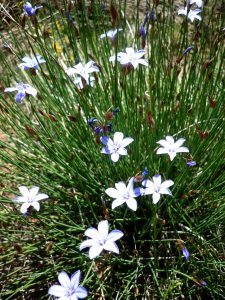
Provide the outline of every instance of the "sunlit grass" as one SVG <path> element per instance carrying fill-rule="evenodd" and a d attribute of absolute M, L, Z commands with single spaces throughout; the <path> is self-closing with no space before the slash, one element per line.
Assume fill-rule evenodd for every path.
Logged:
<path fill-rule="evenodd" d="M 1 67 L 4 71 L 1 79 L 0 114 L 1 129 L 5 139 L 0 141 L 1 213 L 2 243 L 0 247 L 2 257 L 1 274 L 3 285 L 1 295 L 3 299 L 47 299 L 48 288 L 57 281 L 58 272 L 64 270 L 71 274 L 79 268 L 83 275 L 83 285 L 89 290 L 89 299 L 194 299 L 223 299 L 224 274 L 224 217 L 225 213 L 224 196 L 224 136 L 224 46 L 223 15 L 213 1 L 204 7 L 202 21 L 191 23 L 177 14 L 177 6 L 164 1 L 154 9 L 157 21 L 148 20 L 145 58 L 149 63 L 149 67 L 140 66 L 125 76 L 119 62 L 109 63 L 109 57 L 130 47 L 140 50 L 143 45 L 138 33 L 145 16 L 135 5 L 132 11 L 128 11 L 126 0 L 113 8 L 107 5 L 103 14 L 100 2 L 91 7 L 86 4 L 81 8 L 78 0 L 68 13 L 68 5 L 57 7 L 47 2 L 37 15 L 38 24 L 35 29 L 28 17 L 24 29 L 18 17 L 14 16 L 11 29 L 1 33 L 1 40 L 8 44 L 0 53 Z M 127 184 L 131 177 L 140 175 L 146 166 L 149 171 L 148 179 L 159 173 L 164 179 L 173 179 L 172 196 L 163 196 L 155 206 L 152 202 L 152 196 L 137 197 L 138 207 L 136 213 L 123 205 L 113 210 L 111 208 L 112 199 L 106 195 L 105 190 L 121 180 Z M 120 255 L 105 252 L 95 260 L 89 260 L 87 251 L 79 252 L 79 245 L 85 240 L 84 231 L 91 226 L 95 227 L 103 219 L 109 220 L 111 230 L 116 228 L 124 232 L 124 237 L 118 243 Z M 100 138 L 88 124 L 88 119 L 95 117 L 105 131 L 104 135 L 112 137 L 114 132 L 123 132 L 125 137 L 131 137 L 135 140 L 127 147 L 128 156 L 121 156 L 117 163 L 112 162 L 109 155 L 101 154 L 102 145 Z M 40 187 L 41 192 L 49 194 L 49 199 L 40 202 L 41 208 L 39 212 L 32 210 L 28 217 L 20 214 L 20 205 L 11 202 L 19 193 L 18 189 L 20 185 Z M 94 85 L 81 90 L 65 72 L 66 68 L 74 66 L 79 62 L 84 64 L 91 60 L 95 61 L 101 72 L 90 74 L 95 77 Z M 171 134 L 175 139 L 184 138 L 190 153 L 179 153 L 171 163 L 168 155 L 157 155 L 158 141 Z M 38 89 L 37 97 L 26 96 L 21 105 L 15 102 L 15 93 L 4 93 L 5 88 L 14 86 L 21 81 Z M 39 65 L 36 76 L 18 67 L 23 57 L 41 54 L 47 63 Z M 100 40 L 99 35 L 113 28 L 123 28 L 116 36 L 115 47 L 108 38 Z M 190 253 L 190 260 L 185 260 L 179 245 L 181 239 Z M 197 166 L 188 167 L 186 163 L 191 160 L 197 161 Z M 112 133 L 106 132 L 106 125 L 112 122 Z M 183 51 L 191 45 L 193 49 L 182 57 Z M 118 107 L 120 111 L 112 118 L 112 111 Z M 214 20 L 215 12 L 219 18 Z"/>

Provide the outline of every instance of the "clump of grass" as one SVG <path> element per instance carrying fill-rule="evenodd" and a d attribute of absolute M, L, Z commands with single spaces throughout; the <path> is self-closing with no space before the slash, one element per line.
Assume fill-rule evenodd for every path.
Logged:
<path fill-rule="evenodd" d="M 2 72 L 1 85 L 2 91 L 20 82 L 28 83 L 38 91 L 37 97 L 26 96 L 21 104 L 15 103 L 14 94 L 1 93 L 0 125 L 6 139 L 0 142 L 2 189 L 1 196 L 2 260 L 1 275 L 3 286 L 1 293 L 2 299 L 47 299 L 48 288 L 55 282 L 59 272 L 64 270 L 71 274 L 76 270 L 82 270 L 83 284 L 89 290 L 89 299 L 176 299 L 180 297 L 191 299 L 223 299 L 224 239 L 224 127 L 224 80 L 223 15 L 217 10 L 218 18 L 214 20 L 216 8 L 214 1 L 203 7 L 203 21 L 191 23 L 184 18 L 177 16 L 177 7 L 166 2 L 145 9 L 155 12 L 156 19 L 151 16 L 146 25 L 145 58 L 149 63 L 149 67 L 141 66 L 134 70 L 124 72 L 119 62 L 109 63 L 109 57 L 132 47 L 139 51 L 143 45 L 143 37 L 139 37 L 139 29 L 146 16 L 139 13 L 139 7 L 134 7 L 132 12 L 127 11 L 126 1 L 103 8 L 100 3 L 89 5 L 79 1 L 72 5 L 53 6 L 48 1 L 40 11 L 33 23 L 27 17 L 25 27 L 20 24 L 18 19 L 13 19 L 15 26 L 0 36 L 5 48 L 0 54 Z M 135 212 L 124 205 L 111 210 L 112 199 L 104 192 L 120 181 L 127 183 L 131 177 L 136 177 L 135 187 L 141 186 L 141 174 L 147 166 L 150 180 L 155 174 L 161 174 L 164 179 L 173 179 L 172 196 L 163 196 L 157 204 L 153 204 L 151 195 L 137 197 L 138 207 Z M 122 230 L 125 236 L 118 242 L 120 255 L 104 252 L 94 260 L 89 260 L 87 253 L 79 251 L 79 245 L 85 240 L 84 231 L 91 226 L 95 227 L 103 219 L 109 220 L 110 227 Z M 41 203 L 40 213 L 32 209 L 26 217 L 20 213 L 20 206 L 11 202 L 16 196 L 20 185 L 31 187 L 37 185 L 50 198 Z M 112 138 L 115 131 L 135 139 L 127 148 L 129 156 L 121 156 L 118 162 L 112 163 L 110 156 L 100 153 L 103 146 L 99 137 L 107 135 Z M 86 64 L 92 59 L 101 71 L 94 73 L 94 86 L 87 85 L 82 90 L 64 70 L 79 63 Z M 157 155 L 158 141 L 169 135 L 176 139 L 183 138 L 191 153 L 181 153 L 171 162 L 167 155 Z M 47 62 L 39 65 L 36 74 L 18 67 L 23 56 L 42 55 Z M 99 35 L 113 28 L 123 28 L 117 35 L 113 44 L 107 38 L 100 40 Z M 186 260 L 181 252 L 186 247 L 191 256 Z M 197 162 L 196 166 L 188 167 L 186 163 L 193 160 Z M 194 48 L 186 54 L 182 54 L 191 44 Z M 94 125 L 89 125 L 91 118 L 95 118 Z M 112 131 L 108 130 L 108 124 L 112 122 Z M 102 134 L 96 134 L 97 126 Z M 113 113 L 117 107 L 119 112 Z"/>

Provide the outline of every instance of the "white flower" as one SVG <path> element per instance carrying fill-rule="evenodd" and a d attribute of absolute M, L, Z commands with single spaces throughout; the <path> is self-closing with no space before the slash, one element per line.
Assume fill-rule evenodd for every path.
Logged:
<path fill-rule="evenodd" d="M 83 89 L 85 87 L 83 83 L 82 80 L 82 79 L 83 78 L 79 77 L 77 78 L 73 81 L 75 85 L 76 85 L 81 89 Z M 95 85 L 94 84 L 94 82 L 95 78 L 93 76 L 89 76 L 87 83 L 86 80 L 84 83 L 86 82 L 86 84 L 90 85 L 91 86 Z"/>
<path fill-rule="evenodd" d="M 109 30 L 109 31 L 105 33 L 100 35 L 100 39 L 107 37 L 111 39 L 112 41 L 114 40 L 117 33 L 123 30 L 124 29 L 118 28 L 120 29 L 113 30 Z"/>
<path fill-rule="evenodd" d="M 26 95 L 27 94 L 31 94 L 29 95 L 36 96 L 37 94 L 37 90 L 29 85 L 30 84 L 25 84 L 21 82 L 22 83 L 18 83 L 16 87 L 13 87 L 5 88 L 4 92 L 11 92 L 18 91 L 18 93 L 16 95 L 15 99 L 17 103 L 21 103 L 23 99 Z"/>
<path fill-rule="evenodd" d="M 59 298 L 56 299 L 60 300 L 76 300 L 80 298 L 86 298 L 88 294 L 87 290 L 82 286 L 79 286 L 80 278 L 80 274 L 81 274 L 80 270 L 78 270 L 69 278 L 68 274 L 64 271 L 61 272 L 58 277 L 58 280 L 61 285 L 54 285 L 49 288 L 48 293 L 49 294 Z"/>
<path fill-rule="evenodd" d="M 84 234 L 88 237 L 91 238 L 81 243 L 80 248 L 81 251 L 85 248 L 90 247 L 89 252 L 89 258 L 92 259 L 99 255 L 103 250 L 111 251 L 116 253 L 119 254 L 119 250 L 117 245 L 116 245 L 115 241 L 121 238 L 124 234 L 119 230 L 114 230 L 112 231 L 108 234 L 109 227 L 107 219 L 99 222 L 98 226 L 98 230 L 92 227 L 86 230 Z"/>
<path fill-rule="evenodd" d="M 199 20 L 203 19 L 202 18 L 202 17 L 197 14 L 201 12 L 201 10 L 199 9 L 192 10 L 190 9 L 189 13 L 188 10 L 187 5 L 184 9 L 179 9 L 178 11 L 178 15 L 182 14 L 185 15 L 193 22 L 195 18 Z"/>
<path fill-rule="evenodd" d="M 19 196 L 14 200 L 12 201 L 19 203 L 23 203 L 20 209 L 21 213 L 25 214 L 30 206 L 33 206 L 38 212 L 40 208 L 40 205 L 38 201 L 43 200 L 48 198 L 48 195 L 42 193 L 38 194 L 39 189 L 40 188 L 35 186 L 33 187 L 29 190 L 28 189 L 26 186 L 20 186 L 19 189 L 22 195 L 23 196 Z"/>
<path fill-rule="evenodd" d="M 72 68 L 71 67 L 66 70 L 67 75 L 71 76 L 72 75 L 77 74 L 79 75 L 88 83 L 89 78 L 89 74 L 93 72 L 99 72 L 99 68 L 96 66 L 94 61 L 90 61 L 85 65 L 84 66 L 80 63 L 79 63 Z"/>
<path fill-rule="evenodd" d="M 178 152 L 189 152 L 188 148 L 184 147 L 181 147 L 181 146 L 185 141 L 186 140 L 182 138 L 177 140 L 178 141 L 174 142 L 174 138 L 171 136 L 166 136 L 166 140 L 161 140 L 156 143 L 161 144 L 159 145 L 163 146 L 163 148 L 159 148 L 156 153 L 159 154 L 165 154 L 167 153 L 170 157 L 171 162 L 175 157 Z"/>
<path fill-rule="evenodd" d="M 101 153 L 107 154 L 111 155 L 111 159 L 113 162 L 117 162 L 119 159 L 119 155 L 127 155 L 127 150 L 124 148 L 128 145 L 132 142 L 133 142 L 133 139 L 129 137 L 123 139 L 124 136 L 123 133 L 119 132 L 115 132 L 113 140 L 107 136 L 104 136 L 100 138 L 101 142 L 107 147 L 104 147 L 101 151 Z"/>
<path fill-rule="evenodd" d="M 195 3 L 197 6 L 198 7 L 202 7 L 203 5 L 203 1 L 201 0 L 190 0 L 190 4 L 191 4 Z"/>
<path fill-rule="evenodd" d="M 140 57 L 143 57 L 145 53 L 145 50 L 139 50 L 135 52 L 133 48 L 129 47 L 127 48 L 126 49 L 126 53 L 122 52 L 120 52 L 117 54 L 117 59 L 121 64 L 122 65 L 129 65 L 131 64 L 134 68 L 135 69 L 137 68 L 138 64 L 142 64 L 143 65 L 148 66 L 148 62 L 144 59 Z M 111 56 L 109 60 L 110 61 L 114 61 L 116 58 L 115 56 Z"/>
<path fill-rule="evenodd" d="M 113 209 L 118 206 L 124 204 L 122 203 L 126 203 L 129 208 L 135 211 L 137 210 L 137 202 L 134 198 L 139 196 L 140 194 L 141 196 L 141 192 L 140 188 L 133 188 L 134 177 L 132 177 L 129 182 L 127 186 L 127 188 L 124 182 L 119 182 L 115 184 L 116 189 L 114 188 L 107 188 L 105 192 L 111 197 L 116 199 L 112 202 L 112 209 Z"/>
<path fill-rule="evenodd" d="M 167 180 L 163 182 L 161 182 L 161 175 L 157 174 L 158 175 L 153 176 L 153 181 L 151 181 L 147 179 L 142 182 L 142 183 L 145 188 L 145 189 L 142 190 L 142 195 L 147 195 L 152 194 L 153 202 L 155 204 L 159 201 L 160 197 L 161 194 L 165 194 L 172 195 L 171 191 L 167 188 L 173 185 L 175 183 L 171 180 Z"/>
<path fill-rule="evenodd" d="M 34 69 L 38 69 L 38 64 L 44 63 L 46 62 L 42 56 L 38 55 L 34 56 L 36 57 L 31 58 L 26 56 L 22 59 L 23 63 L 20 64 L 19 67 L 25 70 L 27 70 L 31 68 Z"/>

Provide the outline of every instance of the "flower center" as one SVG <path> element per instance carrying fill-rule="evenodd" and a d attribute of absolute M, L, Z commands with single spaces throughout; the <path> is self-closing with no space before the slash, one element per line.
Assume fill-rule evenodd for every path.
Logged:
<path fill-rule="evenodd" d="M 116 152 L 119 150 L 120 146 L 116 144 L 114 144 L 113 147 L 113 151 Z"/>
<path fill-rule="evenodd" d="M 71 288 L 66 291 L 66 295 L 64 296 L 68 297 L 72 296 L 75 292 L 76 291 L 72 288 Z"/>

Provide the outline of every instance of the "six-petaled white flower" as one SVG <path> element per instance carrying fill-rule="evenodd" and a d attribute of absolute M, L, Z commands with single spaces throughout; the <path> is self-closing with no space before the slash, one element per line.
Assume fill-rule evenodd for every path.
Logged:
<path fill-rule="evenodd" d="M 115 253 L 119 254 L 119 250 L 117 245 L 116 245 L 115 241 L 121 238 L 124 234 L 119 230 L 114 230 L 109 233 L 108 234 L 109 228 L 108 221 L 106 220 L 102 220 L 104 221 L 100 221 L 98 225 L 98 229 L 92 227 L 86 230 L 84 234 L 88 237 L 91 238 L 81 243 L 80 248 L 81 251 L 85 248 L 90 247 L 89 252 L 89 258 L 92 259 L 96 257 L 104 250 L 111 251 Z"/>
<path fill-rule="evenodd" d="M 21 213 L 25 214 L 30 206 L 33 206 L 38 212 L 40 208 L 40 205 L 38 201 L 43 200 L 48 198 L 48 195 L 42 193 L 38 194 L 39 189 L 40 188 L 35 186 L 30 189 L 30 190 L 25 186 L 20 186 L 19 189 L 22 195 L 15 198 L 13 201 L 19 203 L 23 203 L 20 209 Z"/>
<path fill-rule="evenodd" d="M 190 0 L 190 4 L 194 4 L 194 2 L 197 6 L 198 7 L 202 7 L 203 5 L 203 1 L 201 0 Z"/>
<path fill-rule="evenodd" d="M 127 155 L 127 150 L 124 148 L 128 145 L 132 142 L 133 142 L 133 139 L 131 137 L 123 138 L 124 137 L 123 133 L 119 132 L 115 132 L 113 139 L 113 140 L 107 136 L 104 136 L 100 138 L 101 142 L 107 147 L 104 147 L 101 151 L 101 153 L 107 154 L 111 155 L 111 159 L 113 162 L 117 162 L 119 159 L 119 155 Z"/>
<path fill-rule="evenodd" d="M 78 269 L 70 278 L 68 275 L 65 271 L 62 271 L 58 276 L 58 280 L 61 285 L 54 285 L 49 288 L 48 293 L 49 294 L 55 296 L 59 300 L 76 300 L 80 298 L 86 298 L 88 294 L 87 290 L 82 286 L 79 286 L 81 272 Z"/>
<path fill-rule="evenodd" d="M 5 88 L 4 92 L 11 92 L 18 91 L 17 95 L 16 95 L 15 99 L 17 103 L 21 103 L 23 99 L 26 95 L 27 94 L 31 94 L 29 95 L 36 96 L 37 94 L 37 90 L 29 85 L 30 84 L 25 84 L 21 82 L 22 83 L 20 83 L 16 85 L 18 86 L 14 87 Z"/>
<path fill-rule="evenodd" d="M 90 73 L 97 72 L 99 72 L 99 68 L 96 66 L 94 61 L 91 61 L 86 64 L 87 65 L 82 65 L 82 63 L 79 63 L 73 67 L 67 68 L 66 73 L 70 76 L 76 74 L 80 75 L 85 81 L 89 84 Z"/>
<path fill-rule="evenodd" d="M 203 18 L 197 14 L 201 12 L 201 10 L 199 9 L 192 10 L 190 9 L 188 13 L 188 8 L 187 6 L 183 9 L 179 9 L 178 11 L 178 15 L 182 14 L 183 15 L 187 16 L 187 18 L 189 18 L 193 23 L 194 19 L 202 20 L 201 19 Z"/>
<path fill-rule="evenodd" d="M 185 141 L 185 139 L 181 138 L 174 142 L 174 138 L 171 136 L 166 136 L 166 140 L 161 140 L 156 143 L 161 144 L 159 145 L 163 146 L 163 148 L 159 148 L 156 153 L 159 154 L 168 154 L 170 158 L 171 162 L 173 160 L 178 152 L 189 152 L 188 148 L 184 147 L 181 147 L 181 146 Z"/>
<path fill-rule="evenodd" d="M 112 41 L 114 41 L 115 37 L 117 33 L 123 30 L 124 29 L 118 28 L 120 29 L 113 30 L 109 30 L 109 31 L 105 33 L 100 35 L 100 39 L 107 37 Z"/>
<path fill-rule="evenodd" d="M 136 69 L 139 63 L 143 65 L 148 66 L 148 62 L 144 59 L 142 58 L 145 54 L 145 50 L 139 50 L 135 52 L 135 51 L 133 48 L 129 47 L 127 48 L 126 49 L 126 53 L 124 52 L 120 52 L 117 54 L 117 59 L 121 64 L 123 66 L 127 66 L 132 65 L 134 69 Z M 115 56 L 111 56 L 109 60 L 110 61 L 114 61 L 116 58 Z"/>
<path fill-rule="evenodd" d="M 153 202 L 155 204 L 159 201 L 160 197 L 161 194 L 165 194 L 172 195 L 171 191 L 168 188 L 174 184 L 175 183 L 171 180 L 167 180 L 163 182 L 161 180 L 161 175 L 157 174 L 158 175 L 153 176 L 153 181 L 151 181 L 148 179 L 147 179 L 142 182 L 142 184 L 145 188 L 146 189 L 142 189 L 142 195 L 147 195 L 152 194 Z"/>
<path fill-rule="evenodd" d="M 37 70 L 38 69 L 38 65 L 46 62 L 42 56 L 38 55 L 34 56 L 36 57 L 31 58 L 27 56 L 26 56 L 23 58 L 22 59 L 23 63 L 19 64 L 19 67 L 23 69 L 24 70 L 33 69 Z"/>
<path fill-rule="evenodd" d="M 118 206 L 124 204 L 122 203 L 126 203 L 129 208 L 135 211 L 137 210 L 137 201 L 133 198 L 140 196 L 141 194 L 141 190 L 140 188 L 136 188 L 134 189 L 133 185 L 134 181 L 134 177 L 132 177 L 129 181 L 127 188 L 124 182 L 119 182 L 115 184 L 115 187 L 117 188 L 110 188 L 106 189 L 105 193 L 111 197 L 116 199 L 112 202 L 112 209 L 113 209 Z"/>

